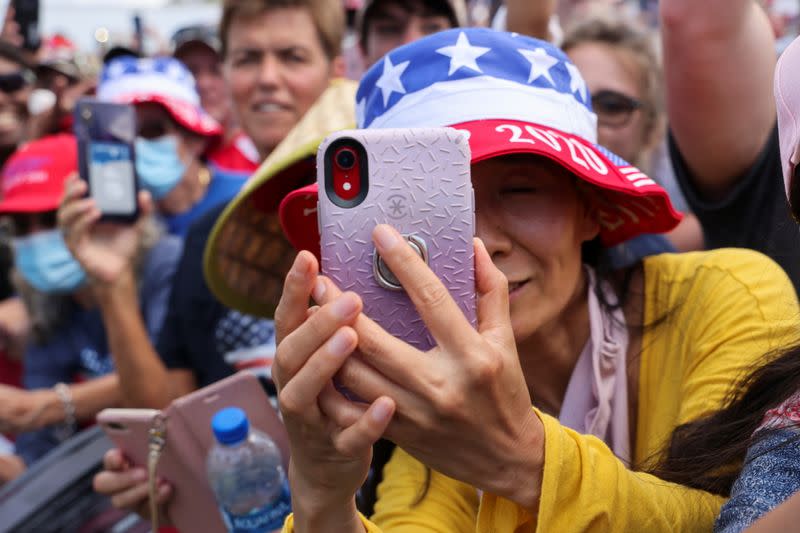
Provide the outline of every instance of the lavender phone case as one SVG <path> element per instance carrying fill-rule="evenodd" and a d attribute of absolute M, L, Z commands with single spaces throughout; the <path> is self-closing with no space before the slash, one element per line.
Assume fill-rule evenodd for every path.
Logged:
<path fill-rule="evenodd" d="M 470 174 L 470 152 L 467 137 L 463 132 L 449 128 L 352 130 L 339 132 L 324 141 L 318 152 L 319 215 L 321 242 L 322 271 L 343 290 L 352 290 L 362 297 L 365 314 L 378 323 L 391 334 L 422 350 L 428 350 L 436 345 L 406 292 L 384 288 L 376 280 L 374 260 L 375 249 L 371 237 L 374 226 L 383 223 L 390 224 L 403 235 L 421 239 L 426 246 L 429 266 L 443 282 L 471 324 L 476 324 L 474 273 L 474 197 Z M 369 188 L 363 203 L 351 208 L 339 207 L 325 193 L 325 158 L 328 147 L 340 138 L 350 138 L 359 142 L 367 152 Z"/>

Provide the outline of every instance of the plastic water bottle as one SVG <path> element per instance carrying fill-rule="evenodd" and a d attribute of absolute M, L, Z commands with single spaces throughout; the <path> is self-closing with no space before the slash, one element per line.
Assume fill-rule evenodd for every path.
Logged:
<path fill-rule="evenodd" d="M 266 435 L 251 428 L 245 412 L 238 407 L 228 407 L 217 412 L 212 420 L 212 429 L 217 442 L 207 456 L 207 471 L 209 482 L 218 502 L 223 519 L 230 533 L 263 533 L 280 530 L 286 517 L 291 511 L 288 483 L 282 464 L 280 452 L 274 442 Z"/>

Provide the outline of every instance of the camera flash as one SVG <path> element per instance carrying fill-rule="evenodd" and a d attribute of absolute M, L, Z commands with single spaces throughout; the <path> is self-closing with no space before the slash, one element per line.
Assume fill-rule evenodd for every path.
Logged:
<path fill-rule="evenodd" d="M 343 185 L 343 189 L 346 191 L 350 191 L 352 187 L 352 186 L 349 182 L 345 182 Z"/>

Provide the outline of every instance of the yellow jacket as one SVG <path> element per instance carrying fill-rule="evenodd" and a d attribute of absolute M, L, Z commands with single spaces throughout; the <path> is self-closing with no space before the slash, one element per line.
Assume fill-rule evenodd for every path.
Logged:
<path fill-rule="evenodd" d="M 730 249 L 677 255 L 663 255 L 645 259 L 645 324 L 659 324 L 646 329 L 642 343 L 634 463 L 641 463 L 657 454 L 675 427 L 721 406 L 732 385 L 749 370 L 764 362 L 765 354 L 796 341 L 799 310 L 794 290 L 785 273 L 773 262 L 757 252 Z M 516 533 L 540 531 L 562 533 L 584 531 L 639 532 L 710 531 L 724 499 L 629 470 L 600 439 L 569 430 L 552 417 L 537 411 L 545 426 L 544 472 L 537 518 L 514 503 L 486 493 L 480 498 L 475 488 L 433 472 L 429 490 L 420 503 L 413 506 L 424 484 L 426 467 L 398 448 L 386 468 L 372 522 L 364 521 L 369 532 Z M 284 529 L 291 532 L 291 518 Z"/>

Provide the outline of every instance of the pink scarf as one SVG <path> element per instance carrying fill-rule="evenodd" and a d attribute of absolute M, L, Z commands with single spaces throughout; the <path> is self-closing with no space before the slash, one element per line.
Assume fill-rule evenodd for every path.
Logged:
<path fill-rule="evenodd" d="M 562 424 L 580 433 L 593 435 L 604 441 L 623 462 L 629 464 L 631 459 L 629 426 L 626 363 L 629 338 L 623 311 L 619 309 L 609 312 L 601 307 L 596 294 L 597 280 L 594 272 L 590 267 L 585 267 L 589 283 L 588 296 L 591 337 L 584 348 L 574 369 L 567 388 L 559 419 Z M 601 287 L 606 300 L 613 303 L 617 301 L 616 295 L 607 284 L 603 283 Z"/>

